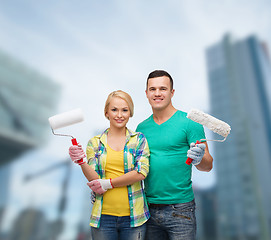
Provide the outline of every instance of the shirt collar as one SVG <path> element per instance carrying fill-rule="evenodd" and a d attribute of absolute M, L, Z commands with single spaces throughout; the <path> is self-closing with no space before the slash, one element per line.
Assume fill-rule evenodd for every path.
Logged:
<path fill-rule="evenodd" d="M 107 139 L 109 128 L 107 128 L 99 137 L 101 142 L 106 146 L 107 144 Z M 126 144 L 130 139 L 130 138 L 136 135 L 137 133 L 133 131 L 129 130 L 131 129 L 126 128 Z"/>

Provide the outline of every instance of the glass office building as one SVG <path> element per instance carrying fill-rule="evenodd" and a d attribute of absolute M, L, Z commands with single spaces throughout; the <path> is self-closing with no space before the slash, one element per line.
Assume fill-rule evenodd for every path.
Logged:
<path fill-rule="evenodd" d="M 1 52 L 0 53 L 0 150 L 1 154 L 0 165 L 10 161 L 24 151 L 41 144 L 46 139 L 45 130 L 48 130 L 48 118 L 52 113 L 58 100 L 60 88 L 55 82 L 31 69 L 13 58 Z"/>
<path fill-rule="evenodd" d="M 1 198 L 0 205 L 0 228 L 1 228 L 5 206 L 8 200 L 8 196 L 10 172 L 10 163 L 24 152 L 45 143 L 46 136 L 50 135 L 50 129 L 48 121 L 48 117 L 52 115 L 59 98 L 60 86 L 45 76 L 33 70 L 14 58 L 0 51 L 0 157 L 0 180 L 1 184 L 0 191 Z"/>
<path fill-rule="evenodd" d="M 216 202 L 216 189 L 215 187 L 200 189 L 196 188 L 198 187 L 193 186 L 194 193 L 195 197 L 196 207 L 197 232 L 196 237 L 197 240 L 217 240 L 217 235 L 216 230 L 217 232 L 216 224 L 217 226 L 216 215 L 217 211 L 216 210 L 217 205 Z"/>
<path fill-rule="evenodd" d="M 217 228 L 218 239 L 231 239 L 266 240 L 271 239 L 271 173 L 271 65 L 266 45 L 262 44 L 254 35 L 242 40 L 235 41 L 227 34 L 220 42 L 208 48 L 206 52 L 210 98 L 211 114 L 216 117 L 227 122 L 231 125 L 232 130 L 227 140 L 223 143 L 214 143 L 214 155 L 217 178 L 217 207 L 218 215 Z"/>

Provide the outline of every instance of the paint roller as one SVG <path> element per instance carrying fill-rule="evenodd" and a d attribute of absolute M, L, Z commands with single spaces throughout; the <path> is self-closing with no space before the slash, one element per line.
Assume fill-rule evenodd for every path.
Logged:
<path fill-rule="evenodd" d="M 231 129 L 230 125 L 227 124 L 227 123 L 220 120 L 214 117 L 199 110 L 195 109 L 191 109 L 187 115 L 187 119 L 188 118 L 206 127 L 216 133 L 224 137 L 224 139 L 220 140 L 211 140 L 205 139 L 197 140 L 196 143 L 197 144 L 201 143 L 203 141 L 211 141 L 224 142 L 229 134 Z M 189 158 L 186 160 L 186 164 L 190 165 L 193 160 L 194 159 Z"/>
<path fill-rule="evenodd" d="M 71 141 L 73 145 L 78 145 L 76 138 L 70 135 L 62 134 L 55 133 L 54 130 L 68 126 L 81 122 L 84 120 L 84 116 L 82 110 L 79 108 L 73 110 L 59 114 L 53 116 L 48 119 L 49 122 L 52 130 L 52 133 L 57 136 L 64 136 L 73 138 L 71 140 Z M 83 162 L 83 159 L 81 159 L 76 162 L 79 163 Z"/>

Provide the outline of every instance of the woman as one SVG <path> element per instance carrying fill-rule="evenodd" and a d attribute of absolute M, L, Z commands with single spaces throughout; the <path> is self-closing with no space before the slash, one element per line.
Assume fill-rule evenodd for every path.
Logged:
<path fill-rule="evenodd" d="M 88 160 L 81 162 L 77 159 L 85 158 L 85 154 L 81 146 L 70 146 L 69 153 L 72 160 L 80 165 L 84 174 L 89 181 L 88 185 L 96 194 L 96 199 L 93 206 L 90 222 L 92 237 L 95 240 L 112 239 L 127 239 L 131 240 L 138 239 L 144 239 L 146 228 L 146 222 L 150 216 L 142 183 L 149 171 L 149 150 L 147 142 L 143 134 L 133 132 L 126 128 L 126 124 L 133 115 L 134 109 L 132 100 L 129 94 L 120 90 L 113 92 L 109 95 L 105 104 L 104 112 L 105 116 L 110 122 L 110 127 L 104 131 L 101 135 L 96 136 L 88 142 L 86 154 Z"/>

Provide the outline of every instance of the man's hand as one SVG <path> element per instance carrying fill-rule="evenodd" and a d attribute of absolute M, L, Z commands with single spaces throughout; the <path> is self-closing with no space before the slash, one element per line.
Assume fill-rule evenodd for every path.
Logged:
<path fill-rule="evenodd" d="M 199 164 L 200 164 L 201 161 L 204 155 L 206 146 L 204 143 L 197 144 L 193 143 L 191 143 L 190 146 L 190 148 L 187 153 L 187 157 L 191 158 L 192 160 L 193 158 L 192 164 L 195 166 Z"/>
<path fill-rule="evenodd" d="M 112 189 L 113 187 L 112 182 L 111 184 L 111 179 L 97 179 L 92 181 L 87 183 L 87 184 L 91 189 L 94 192 L 101 195 L 105 193 L 108 189 Z"/>
<path fill-rule="evenodd" d="M 86 162 L 85 159 L 86 155 L 81 145 L 74 145 L 69 148 L 69 154 L 73 162 L 81 165 L 82 164 Z M 83 159 L 83 162 L 78 162 L 78 160 L 81 160 L 79 159 Z"/>

